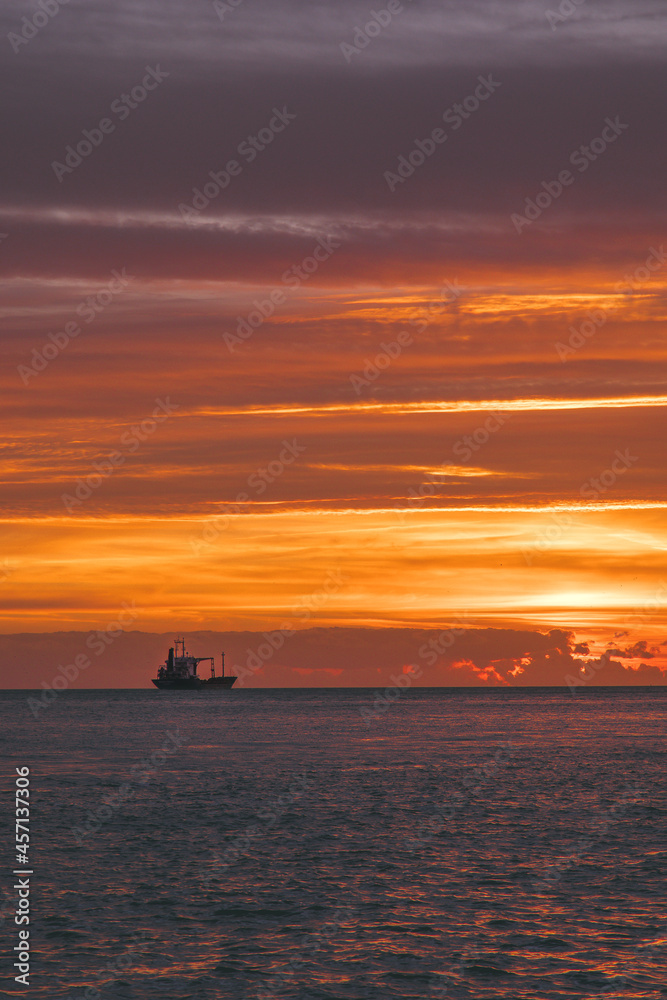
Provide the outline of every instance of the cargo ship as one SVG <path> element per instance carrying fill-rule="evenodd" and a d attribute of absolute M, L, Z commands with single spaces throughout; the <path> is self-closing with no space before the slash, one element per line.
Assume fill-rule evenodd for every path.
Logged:
<path fill-rule="evenodd" d="M 156 678 L 152 678 L 152 682 L 158 689 L 183 690 L 216 689 L 230 689 L 238 678 L 233 675 L 225 674 L 224 651 L 222 655 L 222 675 L 216 676 L 215 672 L 214 657 L 195 657 L 185 651 L 185 639 L 176 638 L 174 642 L 174 646 L 169 649 L 167 659 L 158 669 Z M 198 664 L 205 661 L 210 661 L 210 678 L 201 678 L 197 672 Z"/>

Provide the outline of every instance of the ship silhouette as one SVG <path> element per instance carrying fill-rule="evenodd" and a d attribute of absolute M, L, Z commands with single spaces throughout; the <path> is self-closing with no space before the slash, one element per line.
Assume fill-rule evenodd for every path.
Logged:
<path fill-rule="evenodd" d="M 212 689 L 230 689 L 238 678 L 233 675 L 225 675 L 224 652 L 222 652 L 222 676 L 215 676 L 214 657 L 195 657 L 185 651 L 185 638 L 175 638 L 173 647 L 169 648 L 167 660 L 158 669 L 156 678 L 152 678 L 152 682 L 158 689 L 181 690 L 197 690 L 203 688 Z M 197 672 L 198 664 L 203 661 L 211 661 L 211 673 L 209 678 L 201 678 Z"/>

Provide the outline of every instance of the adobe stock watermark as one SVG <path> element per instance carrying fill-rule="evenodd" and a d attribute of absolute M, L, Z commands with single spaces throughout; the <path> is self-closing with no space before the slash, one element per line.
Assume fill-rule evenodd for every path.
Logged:
<path fill-rule="evenodd" d="M 156 406 L 153 410 L 151 416 L 134 425 L 120 436 L 120 444 L 124 447 L 126 454 L 117 449 L 109 453 L 103 458 L 92 463 L 92 471 L 86 476 L 77 479 L 74 494 L 62 493 L 61 499 L 65 508 L 69 514 L 73 514 L 103 483 L 112 476 L 117 469 L 125 463 L 127 456 L 133 453 L 154 434 L 160 424 L 167 420 L 170 415 L 180 408 L 180 404 L 172 404 L 168 396 L 165 401 L 156 397 Z"/>
<path fill-rule="evenodd" d="M 570 325 L 570 336 L 566 344 L 559 341 L 553 345 L 560 359 L 564 363 L 585 345 L 617 312 L 620 307 L 615 305 L 588 310 L 584 321 L 577 327 Z M 663 267 L 667 257 L 661 244 L 659 249 L 650 247 L 646 261 L 631 273 L 625 274 L 622 281 L 615 284 L 614 289 L 615 293 L 629 296 L 638 291 Z"/>
<path fill-rule="evenodd" d="M 262 804 L 256 812 L 256 822 L 249 826 L 228 845 L 221 856 L 215 851 L 212 856 L 216 868 L 220 868 L 223 872 L 238 861 L 240 857 L 248 851 L 253 842 L 277 825 L 291 807 L 302 798 L 305 793 L 316 786 L 305 770 L 293 776 L 286 791 Z M 214 878 L 214 874 L 210 873 L 201 878 L 204 888 L 209 888 Z"/>
<path fill-rule="evenodd" d="M 360 55 L 379 34 L 392 23 L 393 19 L 403 13 L 406 9 L 400 0 L 389 0 L 385 7 L 377 11 L 371 9 L 369 21 L 363 26 L 355 26 L 352 43 L 340 42 L 340 48 L 345 61 L 350 64 L 354 55 Z M 412 3 L 412 0 L 405 0 L 406 3 Z"/>
<path fill-rule="evenodd" d="M 60 11 L 61 7 L 68 4 L 71 0 L 38 0 L 38 9 L 30 16 L 24 15 L 21 20 L 21 27 L 18 32 L 9 32 L 7 38 L 11 47 L 15 54 L 19 53 L 24 45 L 28 44 Z"/>
<path fill-rule="evenodd" d="M 662 610 L 667 603 L 667 582 L 661 580 L 655 593 L 655 597 L 642 606 L 633 609 L 629 612 L 625 614 L 624 619 L 629 626 L 632 620 L 634 627 L 645 623 L 653 618 L 658 610 Z"/>
<path fill-rule="evenodd" d="M 232 13 L 242 5 L 246 0 L 213 0 L 213 7 L 219 20 L 224 22 L 226 16 Z"/>
<path fill-rule="evenodd" d="M 270 660 L 285 644 L 286 640 L 295 635 L 297 631 L 290 620 L 281 623 L 280 628 L 270 633 L 266 632 L 262 634 L 266 641 L 258 646 L 256 651 L 249 647 L 246 650 L 247 657 L 244 665 L 234 665 L 233 671 L 237 676 L 240 687 Z M 321 588 L 299 599 L 292 609 L 292 616 L 302 622 L 308 621 L 314 612 L 326 604 L 330 598 L 350 581 L 338 568 L 327 572 L 325 580 Z"/>
<path fill-rule="evenodd" d="M 628 447 L 624 452 L 616 450 L 609 467 L 596 476 L 591 476 L 580 485 L 579 494 L 583 499 L 595 501 L 615 485 L 620 477 L 640 459 L 632 455 Z M 575 526 L 575 521 L 568 513 L 554 512 L 551 516 L 552 523 L 540 532 L 530 544 L 522 546 L 522 554 L 527 565 L 532 566 L 537 556 L 546 552 L 562 539 L 568 530 Z"/>
<path fill-rule="evenodd" d="M 26 703 L 34 718 L 39 718 L 42 711 L 52 705 L 60 693 L 65 690 L 79 678 L 80 674 L 91 666 L 92 661 L 88 653 L 81 652 L 76 654 L 71 663 L 59 666 L 50 683 L 41 681 L 42 692 L 39 698 L 28 696 Z M 123 602 L 117 619 L 107 625 L 106 629 L 102 629 L 91 631 L 85 643 L 85 647 L 98 658 L 135 622 L 139 615 L 134 599 L 131 603 Z"/>
<path fill-rule="evenodd" d="M 504 425 L 510 418 L 513 413 L 499 410 L 491 413 L 485 420 L 482 425 L 478 426 L 472 433 L 462 436 L 454 445 L 452 449 L 453 455 L 465 463 L 469 462 L 473 457 Z"/>
<path fill-rule="evenodd" d="M 399 154 L 395 171 L 388 170 L 384 172 L 383 176 L 391 192 L 395 192 L 399 184 L 402 184 L 435 153 L 437 148 L 448 140 L 449 134 L 440 127 L 435 127 L 426 139 L 416 139 L 414 148 L 406 155 Z M 451 132 L 457 131 L 481 106 L 501 86 L 501 82 L 494 80 L 492 74 L 477 77 L 479 82 L 473 93 L 466 96 L 462 101 L 451 106 L 442 113 L 442 120 L 451 126 Z"/>
<path fill-rule="evenodd" d="M 452 456 L 466 463 L 502 428 L 512 415 L 512 411 L 495 411 L 470 434 L 464 435 L 452 447 Z M 447 476 L 456 475 L 456 466 L 446 460 L 441 465 L 441 471 L 437 470 L 431 471 L 420 484 L 409 488 L 407 502 L 394 504 L 394 509 L 400 518 L 401 523 L 405 523 L 406 515 L 413 510 L 422 508 L 425 501 L 434 496 L 437 488 L 443 486 L 447 481 Z"/>
<path fill-rule="evenodd" d="M 551 27 L 552 32 L 556 30 L 558 24 L 566 21 L 572 17 L 583 4 L 587 0 L 561 0 L 557 11 L 549 10 L 545 12 L 545 16 Z"/>
<path fill-rule="evenodd" d="M 253 490 L 256 497 L 263 495 L 271 484 L 283 474 L 286 468 L 294 463 L 298 457 L 306 451 L 306 447 L 298 444 L 295 437 L 291 442 L 285 439 L 281 442 L 284 447 L 279 454 L 278 458 L 271 461 L 264 467 L 260 467 L 247 478 L 247 486 Z M 199 555 L 203 549 L 209 548 L 217 542 L 220 536 L 229 526 L 231 517 L 244 513 L 244 507 L 251 499 L 250 493 L 243 491 L 238 493 L 234 503 L 222 505 L 222 512 L 213 518 L 207 520 L 198 536 L 190 539 L 190 544 L 194 555 Z"/>
<path fill-rule="evenodd" d="M 52 160 L 51 167 L 59 183 L 63 182 L 64 176 L 73 173 L 95 149 L 100 147 L 107 136 L 116 131 L 116 123 L 111 118 L 104 116 L 93 129 L 82 129 L 82 138 L 77 141 L 75 146 L 71 144 L 65 148 L 64 162 Z M 154 68 L 146 66 L 146 73 L 141 82 L 132 87 L 130 93 L 123 93 L 110 104 L 110 111 L 121 122 L 127 119 L 133 110 L 146 100 L 148 94 L 156 89 L 171 73 L 160 70 L 159 64 Z"/>
<path fill-rule="evenodd" d="M 532 885 L 533 891 L 540 893 L 553 888 L 569 870 L 581 863 L 583 859 L 607 833 L 612 825 L 618 822 L 625 814 L 629 805 L 634 805 L 645 793 L 645 789 L 640 789 L 633 785 L 626 784 L 623 794 L 618 802 L 613 805 L 608 809 L 600 811 L 593 815 L 589 822 L 590 833 L 584 833 L 579 839 L 572 854 L 567 858 L 549 866 L 539 880 L 535 880 Z"/>
<path fill-rule="evenodd" d="M 420 483 L 409 487 L 407 491 L 407 498 L 405 502 L 395 503 L 393 509 L 399 517 L 401 524 L 406 524 L 406 514 L 415 510 L 421 509 L 426 501 L 435 495 L 437 487 L 441 487 L 447 483 L 447 473 L 443 472 L 433 471 Z M 442 463 L 442 470 L 451 468 L 446 463 Z"/>
<path fill-rule="evenodd" d="M 32 349 L 32 363 L 28 365 L 17 365 L 17 371 L 24 385 L 28 385 L 31 378 L 39 374 L 68 347 L 71 342 L 83 332 L 82 326 L 73 320 L 66 323 L 62 330 L 47 335 L 48 339 L 41 347 Z M 95 293 L 82 301 L 75 309 L 75 313 L 88 325 L 109 306 L 116 296 L 126 289 L 130 281 L 134 280 L 132 275 L 127 275 L 125 266 L 121 271 L 111 270 L 112 278 Z"/>
<path fill-rule="evenodd" d="M 482 791 L 501 766 L 507 764 L 514 750 L 514 745 L 508 741 L 500 744 L 500 749 L 495 752 L 493 759 L 479 767 L 470 768 L 462 780 L 465 792 L 457 791 L 451 794 L 449 802 L 436 808 L 430 818 L 420 823 L 413 839 L 407 839 L 404 846 L 409 852 L 413 852 L 419 847 L 424 847 L 436 836 L 443 833 L 450 821 Z"/>
<path fill-rule="evenodd" d="M 433 321 L 451 308 L 468 290 L 467 286 L 460 285 L 456 277 L 453 281 L 444 280 L 440 292 L 439 298 L 430 301 L 413 312 L 408 321 L 409 325 L 414 327 L 417 333 L 423 333 Z"/>
<path fill-rule="evenodd" d="M 584 665 L 580 668 L 579 675 L 566 674 L 564 678 L 565 682 L 568 686 L 570 693 L 574 696 L 578 687 L 586 686 L 602 670 L 608 666 L 611 661 L 613 653 L 607 649 L 597 660 L 586 661 Z"/>
<path fill-rule="evenodd" d="M 626 472 L 639 460 L 638 456 L 631 455 L 630 449 L 626 448 L 623 452 L 617 449 L 609 467 L 595 477 L 591 477 L 582 484 L 579 491 L 581 497 L 585 499 L 596 500 L 616 484 L 618 478 Z"/>
<path fill-rule="evenodd" d="M 421 659 L 425 660 L 427 666 L 433 666 L 437 663 L 438 658 L 446 654 L 456 642 L 458 638 L 462 637 L 465 633 L 468 623 L 465 612 L 463 616 L 457 617 L 453 620 L 456 624 L 447 629 L 443 630 L 437 637 L 429 639 L 427 643 L 423 644 L 418 650 L 418 654 Z"/>
<path fill-rule="evenodd" d="M 618 655 L 618 651 L 613 649 L 607 649 L 595 660 L 586 661 L 579 671 L 578 675 L 566 674 L 564 680 L 573 696 L 576 694 L 577 688 L 585 686 L 602 670 L 609 665 L 614 655 Z M 652 618 L 658 610 L 663 610 L 667 601 L 667 583 L 661 581 L 655 594 L 655 598 L 643 605 L 624 612 L 623 618 L 626 625 L 636 628 Z M 633 649 L 633 654 L 639 657 L 645 654 L 646 650 L 641 651 L 641 643 Z M 586 652 L 588 647 L 584 647 Z"/>
<path fill-rule="evenodd" d="M 0 562 L 0 584 L 5 583 L 16 570 L 16 566 L 5 557 Z"/>
<path fill-rule="evenodd" d="M 336 594 L 349 582 L 350 578 L 342 573 L 340 568 L 328 569 L 322 586 L 306 595 L 300 597 L 291 610 L 294 617 L 302 622 L 309 621 L 314 612 L 325 605 L 332 596 Z"/>
<path fill-rule="evenodd" d="M 410 331 L 405 330 L 399 332 L 396 338 L 388 343 L 382 342 L 380 346 L 380 351 L 373 359 L 365 358 L 361 374 L 355 373 L 350 374 L 349 378 L 356 395 L 360 398 L 362 389 L 370 387 L 389 366 L 400 357 L 404 348 L 414 345 L 414 338 Z M 421 317 L 418 322 L 414 317 L 409 322 L 415 326 L 419 325 L 419 332 L 423 332 L 437 316 L 441 315 L 446 309 L 454 304 L 466 289 L 459 285 L 458 280 L 454 278 L 454 282 L 445 281 L 440 291 L 441 296 L 438 301 L 429 303 L 428 307 L 423 308 L 416 314 Z M 426 319 L 422 316 L 426 312 Z"/>
<path fill-rule="evenodd" d="M 281 285 L 272 289 L 267 298 L 253 300 L 254 309 L 245 316 L 237 316 L 237 326 L 235 334 L 227 332 L 223 333 L 223 339 L 230 353 L 235 353 L 238 346 L 242 346 L 275 312 L 276 308 L 288 301 L 288 294 L 297 290 L 302 284 L 310 279 L 324 262 L 328 261 L 335 251 L 342 246 L 342 242 L 328 236 L 319 238 L 311 254 L 284 271 L 281 280 Z"/>
<path fill-rule="evenodd" d="M 161 746 L 130 769 L 130 781 L 122 784 L 114 793 L 106 794 L 97 808 L 87 813 L 85 825 L 72 827 L 71 832 L 78 846 L 82 845 L 85 838 L 98 831 L 117 812 L 137 795 L 138 788 L 132 785 L 146 785 L 153 777 L 157 768 L 164 766 L 170 756 L 183 746 L 187 741 L 177 728 L 175 733 L 168 731 Z"/>
<path fill-rule="evenodd" d="M 521 234 L 525 228 L 541 217 L 544 211 L 560 198 L 566 188 L 571 186 L 577 178 L 569 169 L 559 171 L 556 180 L 541 182 L 541 190 L 532 198 L 526 198 L 523 213 L 511 213 L 510 220 L 517 234 Z M 589 141 L 588 145 L 582 144 L 569 155 L 569 163 L 577 169 L 579 173 L 583 173 L 629 128 L 629 124 L 622 124 L 618 115 L 614 119 L 606 118 L 600 135 Z"/>
<path fill-rule="evenodd" d="M 644 965 L 647 961 L 654 962 L 664 961 L 662 957 L 667 939 L 667 924 L 663 923 L 655 929 L 653 941 L 651 943 L 635 945 L 632 949 L 632 957 Z M 620 1000 L 622 989 L 627 997 L 636 987 L 637 981 L 636 973 L 631 975 L 623 973 L 614 975 L 612 984 L 600 992 L 596 992 L 596 997 L 607 997 L 611 1000 Z"/>
<path fill-rule="evenodd" d="M 562 538 L 568 530 L 574 526 L 575 521 L 569 514 L 554 512 L 551 516 L 551 523 L 545 528 L 538 532 L 534 540 L 528 545 L 522 546 L 522 555 L 527 565 L 531 566 L 537 556 L 546 552 Z"/>
<path fill-rule="evenodd" d="M 193 198 L 191 204 L 180 203 L 178 209 L 182 219 L 191 225 L 197 221 L 202 211 L 230 185 L 233 178 L 242 175 L 243 165 L 239 160 L 230 159 L 221 170 L 208 172 L 209 180 L 205 181 L 201 188 L 193 187 Z M 282 110 L 273 107 L 273 116 L 266 125 L 258 131 L 256 135 L 249 135 L 237 145 L 236 153 L 248 164 L 252 163 L 292 121 L 296 119 L 296 114 L 288 112 L 287 107 L 283 106 Z"/>
<path fill-rule="evenodd" d="M 368 725 L 384 715 L 388 710 L 414 682 L 423 676 L 423 668 L 414 664 L 403 667 L 402 673 L 395 674 L 390 676 L 391 684 L 383 690 L 375 690 L 371 709 L 364 707 L 359 707 L 359 713 Z M 436 637 L 431 639 L 419 648 L 418 655 L 429 666 L 434 666 L 440 656 L 444 655 L 454 644 L 459 637 L 465 634 L 465 629 L 458 626 L 464 620 L 457 617 L 454 621 L 458 624 L 444 630 Z"/>
<path fill-rule="evenodd" d="M 484 953 L 474 945 L 465 949 L 458 960 L 453 964 L 449 973 L 432 973 L 429 979 L 429 996 L 437 999 L 446 997 L 450 987 L 455 985 L 455 976 L 462 977 L 469 968 L 480 963 Z"/>
<path fill-rule="evenodd" d="M 310 960 L 324 947 L 329 946 L 336 935 L 341 933 L 344 923 L 350 923 L 359 917 L 358 911 L 350 907 L 343 907 L 336 910 L 331 920 L 321 926 L 318 930 L 305 934 L 295 955 L 287 961 L 285 965 L 257 988 L 256 1000 L 276 1000 L 287 995 L 296 996 L 299 983 L 303 976 L 303 965 Z M 299 976 L 299 981 L 295 980 L 295 976 Z"/>
<path fill-rule="evenodd" d="M 414 680 L 418 680 L 423 674 L 423 669 L 418 666 L 411 664 L 403 668 L 402 672 L 390 676 L 391 684 L 383 690 L 376 689 L 373 696 L 370 709 L 363 706 L 358 709 L 359 714 L 367 726 L 386 714 L 389 709 L 412 685 Z"/>

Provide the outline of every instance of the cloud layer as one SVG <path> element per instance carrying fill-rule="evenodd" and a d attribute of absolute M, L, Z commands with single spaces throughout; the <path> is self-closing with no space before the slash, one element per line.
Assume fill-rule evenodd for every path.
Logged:
<path fill-rule="evenodd" d="M 3 121 L 9 149 L 0 201 L 0 321 L 5 363 L 0 373 L 3 438 L 1 589 L 3 632 L 91 627 L 131 597 L 141 603 L 144 628 L 275 629 L 286 610 L 341 568 L 348 580 L 310 624 L 429 626 L 469 608 L 475 626 L 577 629 L 625 655 L 646 641 L 647 679 L 656 680 L 666 572 L 662 442 L 666 394 L 663 370 L 667 294 L 662 107 L 665 20 L 659 3 L 587 0 L 562 20 L 532 3 L 404 2 L 376 18 L 363 2 L 117 3 L 69 2 L 45 21 L 12 0 L 0 14 L 7 49 L 0 80 L 10 98 Z M 485 667 L 472 646 L 460 663 L 445 667 L 482 681 Z M 493 660 L 503 681 L 521 663 L 511 650 Z M 536 647 L 534 677 L 552 683 Z M 621 629 L 633 633 L 622 646 L 611 637 Z"/>

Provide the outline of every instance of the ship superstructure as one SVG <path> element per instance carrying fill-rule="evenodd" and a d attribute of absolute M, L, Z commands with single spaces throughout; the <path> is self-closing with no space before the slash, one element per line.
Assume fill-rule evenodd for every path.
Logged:
<path fill-rule="evenodd" d="M 230 689 L 238 677 L 231 675 L 225 675 L 224 658 L 224 651 L 222 655 L 222 675 L 216 677 L 215 672 L 214 657 L 196 657 L 185 651 L 185 638 L 176 638 L 174 642 L 174 647 L 169 648 L 167 660 L 158 668 L 157 677 L 152 679 L 152 684 L 161 689 L 186 689 L 190 690 L 204 688 Z M 210 678 L 201 678 L 197 672 L 199 662 L 210 661 L 211 665 L 211 673 Z"/>

